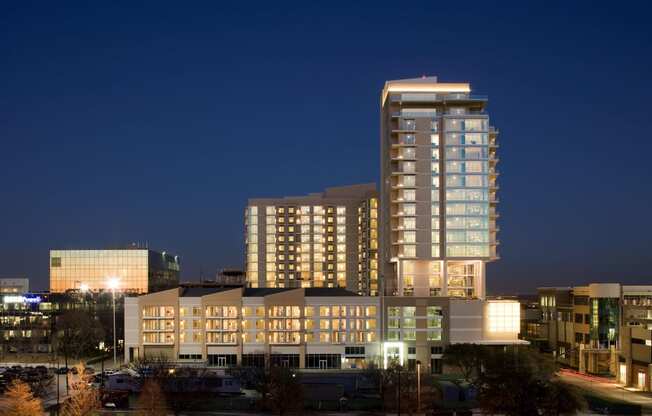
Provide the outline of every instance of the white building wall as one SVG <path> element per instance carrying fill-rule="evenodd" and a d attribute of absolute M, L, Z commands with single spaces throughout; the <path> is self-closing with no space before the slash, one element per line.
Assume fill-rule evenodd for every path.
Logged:
<path fill-rule="evenodd" d="M 139 329 L 140 323 L 139 303 L 137 297 L 124 297 L 124 323 L 125 349 L 124 359 L 126 363 L 129 362 L 129 354 L 130 348 L 134 348 L 134 358 L 136 358 L 136 353 L 140 345 L 140 338 L 139 340 L 140 333 Z"/>

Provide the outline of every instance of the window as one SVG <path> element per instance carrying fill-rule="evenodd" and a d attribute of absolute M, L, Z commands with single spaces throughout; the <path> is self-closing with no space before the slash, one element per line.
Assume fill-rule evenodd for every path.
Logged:
<path fill-rule="evenodd" d="M 270 354 L 270 363 L 272 367 L 300 368 L 300 358 L 299 354 Z"/>
<path fill-rule="evenodd" d="M 341 368 L 341 363 L 342 359 L 340 354 L 307 354 L 305 360 L 305 368 L 322 369 L 337 369 Z"/>
<path fill-rule="evenodd" d="M 179 354 L 179 356 L 178 356 L 180 360 L 201 360 L 202 358 L 202 354 Z"/>
<path fill-rule="evenodd" d="M 345 355 L 365 355 L 365 347 L 363 346 L 349 346 L 345 347 Z"/>
<path fill-rule="evenodd" d="M 51 260 L 51 267 L 61 267 L 61 257 L 52 257 Z"/>
<path fill-rule="evenodd" d="M 408 341 L 412 341 L 416 340 L 416 332 L 414 329 L 410 329 L 408 330 L 404 330 L 403 333 L 403 340 Z"/>

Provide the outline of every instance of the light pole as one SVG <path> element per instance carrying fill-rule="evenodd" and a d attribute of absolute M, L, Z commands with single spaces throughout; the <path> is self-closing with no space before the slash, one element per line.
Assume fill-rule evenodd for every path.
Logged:
<path fill-rule="evenodd" d="M 116 322 L 116 314 L 115 295 L 115 291 L 119 284 L 119 278 L 110 278 L 108 282 L 108 286 L 112 291 L 112 296 L 113 318 L 113 352 L 114 360 L 113 358 L 114 368 L 117 364 L 117 345 Z"/>
<path fill-rule="evenodd" d="M 421 408 L 421 393 L 420 380 L 421 366 L 421 362 L 417 360 L 417 411 L 420 412 Z"/>

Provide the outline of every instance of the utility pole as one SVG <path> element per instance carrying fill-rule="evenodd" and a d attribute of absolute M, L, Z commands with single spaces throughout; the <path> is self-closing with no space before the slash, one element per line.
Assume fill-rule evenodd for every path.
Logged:
<path fill-rule="evenodd" d="M 421 383 L 420 378 L 421 366 L 421 362 L 417 360 L 417 411 L 420 412 L 421 408 Z"/>
<path fill-rule="evenodd" d="M 117 365 L 117 344 L 116 323 L 116 314 L 115 293 L 115 287 L 113 287 L 112 292 L 113 314 L 113 341 L 114 369 Z"/>
<path fill-rule="evenodd" d="M 398 397 L 397 400 L 397 415 L 400 416 L 401 414 L 401 370 L 400 365 L 397 369 L 398 380 L 397 387 L 397 393 Z"/>

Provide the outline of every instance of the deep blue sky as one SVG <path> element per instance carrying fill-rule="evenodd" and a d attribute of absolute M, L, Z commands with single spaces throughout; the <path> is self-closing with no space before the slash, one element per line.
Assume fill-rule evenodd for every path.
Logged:
<path fill-rule="evenodd" d="M 242 265 L 242 213 L 248 197 L 282 196 L 318 191 L 327 186 L 379 180 L 379 93 L 385 80 L 433 74 L 448 82 L 470 81 L 476 93 L 489 95 L 492 121 L 500 130 L 501 260 L 489 267 L 488 285 L 491 292 L 532 291 L 536 286 L 608 281 L 652 284 L 652 135 L 650 131 L 652 100 L 652 27 L 648 2 L 522 2 L 494 4 L 490 2 L 325 2 L 322 9 L 313 2 L 239 2 L 154 2 L 139 6 L 117 1 L 110 5 L 57 2 L 2 2 L 0 15 L 0 276 L 27 275 L 36 289 L 47 288 L 48 248 L 100 247 L 138 241 L 182 255 L 184 279 L 196 279 L 202 266 L 205 275 L 212 275 L 218 267 Z"/>

